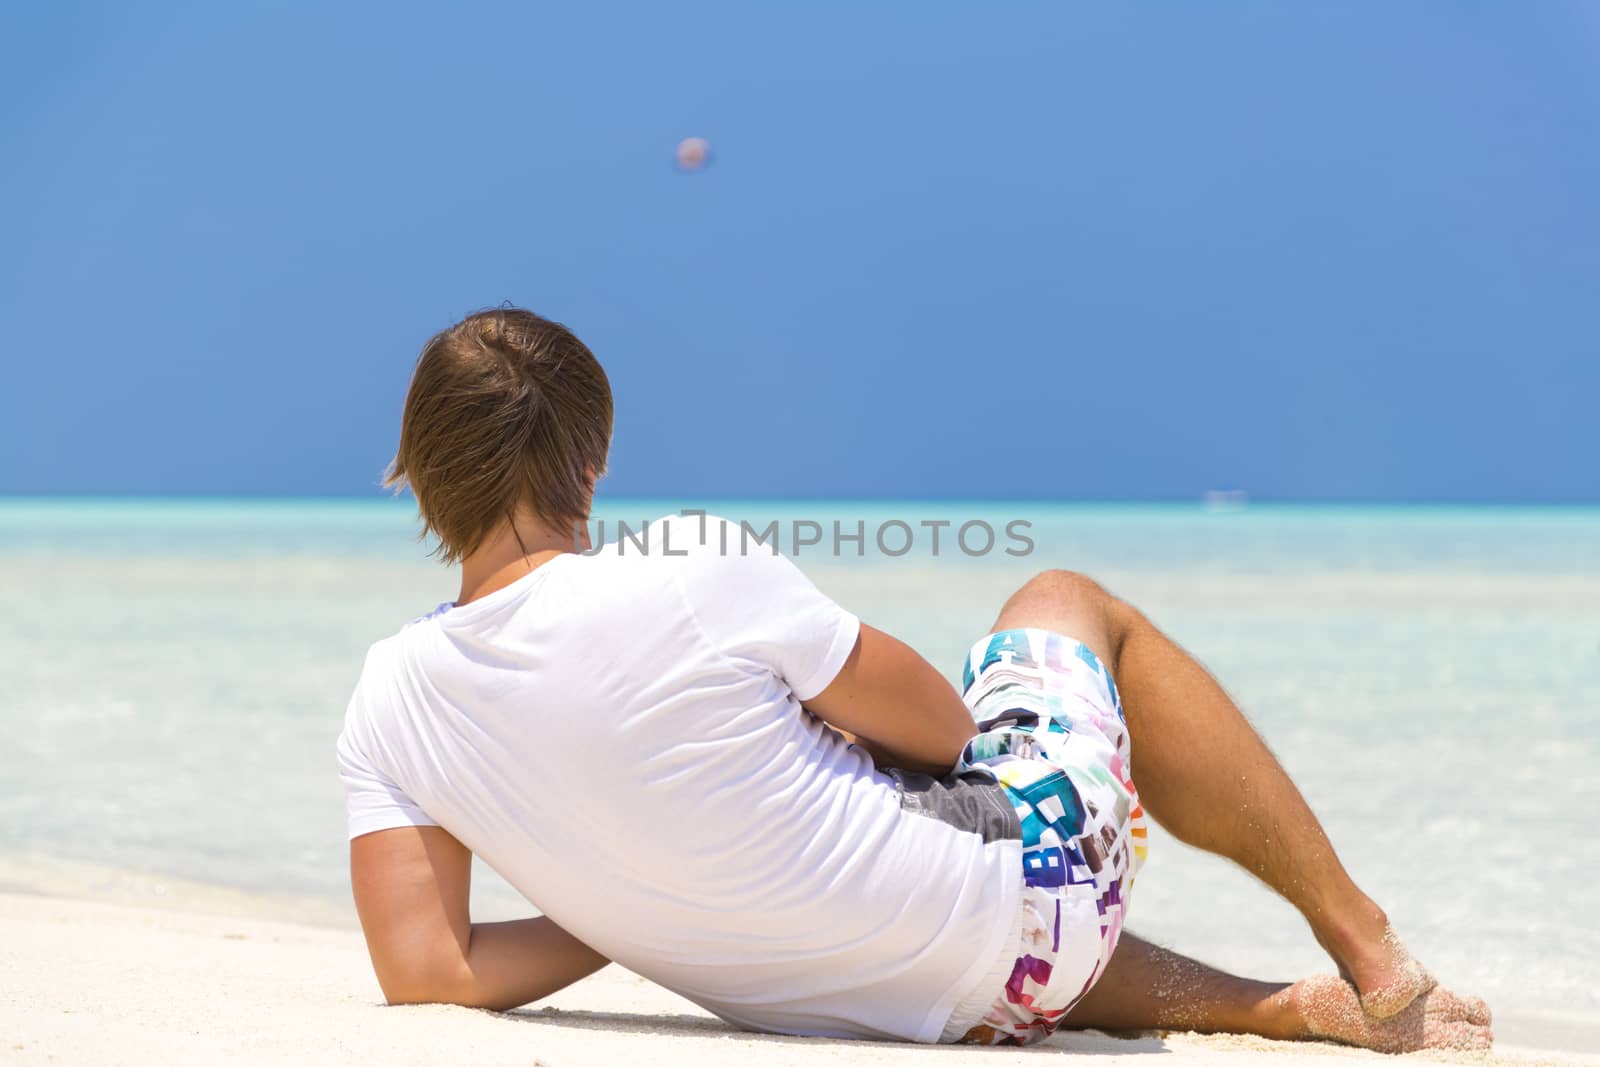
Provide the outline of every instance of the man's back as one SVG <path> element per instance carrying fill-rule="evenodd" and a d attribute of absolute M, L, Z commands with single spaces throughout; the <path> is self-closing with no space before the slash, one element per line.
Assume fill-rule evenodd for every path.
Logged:
<path fill-rule="evenodd" d="M 405 825 L 440 824 L 567 930 L 603 954 L 739 1023 L 779 1031 L 934 1040 L 953 1006 L 993 967 L 1015 911 L 1017 848 L 902 809 L 898 784 L 800 707 L 836 676 L 856 640 L 858 621 L 818 593 L 793 565 L 755 544 L 744 554 L 738 528 L 680 518 L 651 525 L 647 552 L 626 541 L 591 556 L 560 555 L 507 587 L 461 607 L 444 606 L 371 649 L 338 749 L 350 800 L 350 836 Z"/>

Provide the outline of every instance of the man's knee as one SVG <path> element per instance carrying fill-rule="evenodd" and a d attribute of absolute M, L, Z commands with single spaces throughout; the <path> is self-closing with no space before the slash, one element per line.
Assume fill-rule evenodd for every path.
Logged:
<path fill-rule="evenodd" d="M 1064 569 L 1049 569 L 1038 573 L 1028 580 L 1018 591 L 1018 595 L 1041 596 L 1059 602 L 1076 604 L 1091 607 L 1102 607 L 1112 596 L 1097 582 L 1085 574 Z"/>
<path fill-rule="evenodd" d="M 1121 602 L 1096 581 L 1083 574 L 1061 569 L 1041 571 L 1018 589 L 1003 607 L 993 629 L 1041 628 L 1054 631 L 1084 643 L 1111 666 L 1121 642 Z"/>

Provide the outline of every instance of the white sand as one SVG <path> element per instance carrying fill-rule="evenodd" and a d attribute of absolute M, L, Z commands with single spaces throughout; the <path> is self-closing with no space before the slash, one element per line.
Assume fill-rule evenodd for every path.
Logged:
<path fill-rule="evenodd" d="M 30 1064 L 350 1064 L 577 1065 L 856 1064 L 937 1063 L 942 1067 L 1019 1062 L 1023 1058 L 1093 1054 L 1097 1067 L 1146 1062 L 1155 1053 L 1177 1067 L 1258 1062 L 1263 1067 L 1337 1067 L 1340 1062 L 1370 1064 L 1394 1059 L 1327 1045 L 1278 1043 L 1183 1034 L 1121 1039 L 1092 1033 L 1062 1034 L 1035 1050 L 948 1048 L 762 1036 L 735 1031 L 682 999 L 614 966 L 564 992 L 539 1008 L 504 1015 L 447 1007 L 382 1007 L 359 934 L 355 930 L 20 894 L 0 894 L 0 1062 Z M 1493 1055 L 1415 1054 L 1407 1061 L 1519 1065 L 1600 1064 L 1600 1057 L 1498 1050 Z"/>

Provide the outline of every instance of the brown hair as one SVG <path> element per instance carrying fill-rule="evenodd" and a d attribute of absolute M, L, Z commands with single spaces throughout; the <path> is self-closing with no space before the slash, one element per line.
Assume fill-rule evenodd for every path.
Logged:
<path fill-rule="evenodd" d="M 405 402 L 399 447 L 383 483 L 391 487 L 411 486 L 426 529 L 438 539 L 437 553 L 447 563 L 457 562 L 477 548 L 495 528 L 523 505 L 548 524 L 564 527 L 587 518 L 590 490 L 588 471 L 603 474 L 612 431 L 613 403 L 607 376 L 589 349 L 568 328 L 522 309 L 508 307 L 477 312 L 431 338 L 422 349 Z"/>

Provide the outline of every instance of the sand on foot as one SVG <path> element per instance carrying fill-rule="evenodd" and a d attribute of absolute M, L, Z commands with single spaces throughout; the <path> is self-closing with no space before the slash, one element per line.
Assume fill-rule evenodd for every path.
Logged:
<path fill-rule="evenodd" d="M 1302 980 L 1282 992 L 1314 1035 L 1390 1054 L 1423 1050 L 1486 1051 L 1492 1046 L 1491 1013 L 1482 999 L 1461 997 L 1434 983 L 1421 995 L 1412 997 L 1403 1009 L 1379 1020 L 1364 1008 L 1365 997 L 1359 997 L 1353 986 L 1341 976 L 1325 975 Z"/>

